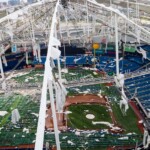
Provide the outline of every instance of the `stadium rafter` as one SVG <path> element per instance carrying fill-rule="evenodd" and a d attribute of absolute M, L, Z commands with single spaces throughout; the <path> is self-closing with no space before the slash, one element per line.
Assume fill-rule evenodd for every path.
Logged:
<path fill-rule="evenodd" d="M 53 90 L 53 86 L 56 82 L 53 77 L 52 72 L 51 59 L 57 59 L 58 63 L 59 75 L 59 83 L 62 89 L 65 90 L 61 84 L 61 77 L 59 59 L 60 54 L 58 48 L 62 40 L 67 43 L 75 43 L 82 39 L 83 44 L 93 40 L 94 35 L 99 35 L 99 31 L 107 25 L 108 29 L 107 32 L 112 32 L 112 41 L 115 42 L 116 48 L 116 71 L 118 77 L 119 73 L 118 41 L 121 39 L 122 33 L 118 31 L 126 31 L 122 34 L 126 35 L 135 37 L 135 41 L 139 43 L 142 41 L 149 44 L 150 32 L 145 29 L 133 21 L 116 9 L 100 4 L 95 1 L 89 0 L 86 1 L 86 5 L 82 4 L 77 4 L 73 2 L 68 3 L 66 7 L 62 7 L 59 0 L 57 1 L 42 1 L 25 7 L 5 17 L 0 19 L 0 26 L 3 27 L 5 23 L 5 30 L 1 29 L 1 38 L 0 42 L 2 47 L 1 50 L 1 55 L 5 54 L 5 50 L 7 50 L 4 46 L 6 40 L 10 40 L 12 45 L 16 45 L 17 46 L 22 45 L 26 48 L 27 47 L 33 47 L 38 45 L 43 42 L 48 43 L 48 51 L 46 60 L 45 65 L 45 70 L 42 90 L 40 110 L 39 115 L 39 119 L 37 131 L 36 143 L 35 150 L 41 150 L 43 146 L 44 133 L 45 119 L 46 106 L 47 96 L 47 91 L 49 90 L 52 108 L 53 114 L 55 133 L 56 141 L 58 150 L 60 149 L 59 140 L 59 136 L 55 111 Z M 0 68 L 3 80 L 5 78 L 3 71 L 1 57 L 0 59 Z M 39 49 L 37 58 L 40 63 L 40 51 Z M 104 35 L 107 31 L 103 31 Z M 18 16 L 22 14 L 22 17 Z M 56 57 L 54 53 L 57 53 Z M 103 19 L 98 19 L 101 17 Z"/>

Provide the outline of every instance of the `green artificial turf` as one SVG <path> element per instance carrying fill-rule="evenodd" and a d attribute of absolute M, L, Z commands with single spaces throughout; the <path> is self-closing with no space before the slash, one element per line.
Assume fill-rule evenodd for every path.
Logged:
<path fill-rule="evenodd" d="M 124 116 L 120 109 L 119 104 L 116 103 L 118 102 L 113 102 L 111 103 L 112 105 L 112 109 L 118 124 L 125 130 L 125 133 L 129 133 L 132 132 L 132 133 L 134 132 L 138 134 L 142 134 L 141 133 L 137 125 L 137 121 L 138 121 L 136 116 L 134 112 L 131 108 L 130 106 L 129 109 L 127 111 L 126 115 Z"/>
<path fill-rule="evenodd" d="M 84 95 L 84 92 L 88 90 L 88 94 L 93 94 L 97 95 L 100 91 L 101 89 L 101 85 L 100 84 L 97 84 L 93 85 L 89 85 L 81 86 L 70 88 L 67 89 L 68 93 L 68 96 L 72 96 L 77 95 L 83 93 Z"/>
<path fill-rule="evenodd" d="M 100 74 L 96 74 L 96 75 L 92 73 L 95 71 L 89 70 L 85 70 L 81 68 L 77 67 L 79 68 L 72 69 L 68 69 L 68 73 L 62 73 L 62 77 L 66 79 L 68 81 L 78 80 L 84 78 L 97 78 L 102 76 Z M 56 73 L 58 73 L 57 71 Z"/>
<path fill-rule="evenodd" d="M 73 132 L 63 132 L 59 134 L 61 143 L 61 146 L 62 150 L 86 150 L 103 150 L 108 147 L 117 146 L 125 146 L 130 145 L 135 146 L 137 141 L 139 142 L 137 143 L 141 143 L 142 139 L 142 136 L 140 135 L 135 135 L 115 134 L 110 134 L 104 131 L 100 132 L 101 131 L 88 131 L 90 130 L 83 132 L 81 130 L 81 134 L 79 135 L 75 135 L 76 131 L 74 129 Z M 55 145 L 55 137 L 54 133 L 52 134 L 45 133 L 45 143 L 48 142 L 52 145 Z M 127 137 L 127 139 L 119 139 L 123 137 Z M 71 145 L 68 141 L 71 141 L 72 143 Z"/>
<path fill-rule="evenodd" d="M 0 126 L 1 128 L 4 124 L 5 126 L 6 121 L 7 122 L 11 115 L 11 111 L 15 109 L 16 109 L 16 108 L 19 103 L 21 99 L 20 100 L 20 96 L 17 96 L 14 102 L 12 103 L 11 108 L 8 108 L 7 112 L 8 110 L 8 114 L 6 114 L 3 118 L 2 116 L 2 120 L 0 122 Z"/>
<path fill-rule="evenodd" d="M 121 96 L 119 92 L 115 86 L 112 86 L 108 88 L 109 87 L 104 86 L 104 84 L 102 84 L 101 87 L 102 90 L 104 95 L 108 95 L 107 96 L 111 102 L 112 103 L 110 103 L 115 117 L 118 124 L 124 129 L 125 133 L 129 133 L 132 132 L 132 133 L 134 132 L 138 134 L 142 134 L 141 133 L 137 125 L 137 121 L 138 121 L 136 116 L 134 112 L 130 106 L 128 110 L 127 111 L 126 116 L 124 116 L 119 106 L 119 101 L 121 100 Z"/>
<path fill-rule="evenodd" d="M 100 124 L 94 125 L 93 126 L 92 121 L 97 121 L 95 122 L 101 121 L 105 121 L 111 123 L 112 121 L 106 107 L 105 106 L 97 105 L 81 105 L 77 104 L 79 105 L 73 105 L 69 106 L 69 109 L 68 110 L 72 112 L 72 113 L 68 115 L 68 126 L 69 126 L 73 128 L 84 129 L 107 129 L 108 127 L 108 126 Z M 88 114 L 92 114 L 96 117 L 93 119 L 87 119 L 86 116 Z M 88 112 L 86 111 L 89 110 Z"/>
<path fill-rule="evenodd" d="M 142 134 L 141 133 L 137 125 L 137 121 L 138 121 L 136 116 L 134 112 L 130 106 L 127 112 L 126 116 L 124 116 L 120 109 L 119 104 L 119 102 L 121 98 L 119 91 L 114 86 L 108 87 L 105 86 L 105 84 L 101 84 L 99 88 L 102 92 L 102 95 L 107 95 L 107 96 L 111 102 L 109 103 L 112 105 L 112 109 L 117 122 L 119 126 L 120 126 L 124 129 L 124 133 L 128 133 L 133 132 L 138 134 Z M 73 120 L 75 120 L 75 117 L 80 119 L 81 120 L 82 120 L 81 116 L 77 114 L 81 114 L 80 110 L 76 110 L 78 106 L 72 106 L 72 107 L 68 109 L 75 109 L 75 115 L 71 116 L 71 120 L 69 122 L 69 126 L 81 129 L 81 126 L 84 126 L 82 122 L 83 121 L 79 121 L 79 123 L 77 123 Z M 71 96 L 72 95 L 77 91 L 71 90 L 69 90 Z M 81 91 L 80 87 L 78 87 L 80 90 Z M 86 129 L 88 128 L 83 128 Z M 87 88 L 89 88 L 88 86 Z M 91 126 L 91 124 L 89 125 Z M 89 127 L 91 128 L 93 127 Z M 75 108 L 72 108 L 73 107 Z"/>
<path fill-rule="evenodd" d="M 19 83 L 24 83 L 27 78 L 28 80 L 27 84 L 28 83 L 42 82 L 43 80 L 43 76 L 40 76 L 44 74 L 44 71 L 42 70 L 33 70 L 28 73 L 28 74 L 16 77 L 12 78 L 15 80 Z"/>
<path fill-rule="evenodd" d="M 71 148 L 71 150 L 86 150 L 84 149 L 89 150 L 107 150 L 107 148 L 103 147 L 97 147 L 93 148 L 89 147 L 91 148 Z M 62 150 L 70 150 L 70 148 L 66 149 L 67 148 L 62 148 Z"/>
<path fill-rule="evenodd" d="M 23 144 L 31 144 L 35 139 L 35 133 L 36 133 L 38 117 L 33 114 L 39 114 L 39 103 L 35 102 L 37 101 L 32 101 L 32 97 L 28 96 L 17 95 L 16 94 L 8 97 L 6 97 L 4 96 L 0 98 L 0 110 L 3 110 L 8 112 L 9 113 L 2 117 L 0 117 L 0 146 L 13 146 Z M 11 113 L 13 109 L 15 109 L 17 108 L 19 112 L 21 117 L 18 123 L 16 124 L 11 123 Z M 23 132 L 23 129 L 29 129 L 29 133 Z"/>

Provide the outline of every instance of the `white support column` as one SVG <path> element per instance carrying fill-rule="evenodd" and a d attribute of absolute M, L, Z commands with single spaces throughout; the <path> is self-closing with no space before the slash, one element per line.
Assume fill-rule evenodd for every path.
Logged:
<path fill-rule="evenodd" d="M 111 28 L 113 25 L 113 20 L 112 15 L 113 17 L 112 12 L 111 10 L 111 12 Z M 112 7 L 112 0 L 110 0 L 110 7 Z"/>
<path fill-rule="evenodd" d="M 140 7 L 138 2 L 137 6 L 138 4 L 138 20 L 140 17 Z"/>
<path fill-rule="evenodd" d="M 0 57 L 0 70 L 2 78 L 2 81 L 3 79 L 4 81 L 3 80 L 2 83 L 2 89 L 5 90 L 6 90 L 6 84 L 5 80 L 4 79 L 5 79 L 3 68 L 1 56 Z"/>
<path fill-rule="evenodd" d="M 68 42 L 70 45 L 70 34 L 69 30 L 68 21 L 67 17 L 63 16 L 65 17 L 65 21 L 67 29 L 67 32 Z M 64 11 L 64 15 L 68 16 L 65 14 L 65 13 Z"/>
<path fill-rule="evenodd" d="M 137 0 L 136 1 L 135 5 L 137 6 L 135 6 L 136 12 L 136 18 L 138 18 L 138 9 Z"/>
<path fill-rule="evenodd" d="M 0 68 L 2 79 L 4 79 L 4 74 L 2 62 L 1 55 L 0 58 Z"/>
<path fill-rule="evenodd" d="M 68 36 L 68 42 L 70 46 L 71 41 L 70 41 L 70 31 L 69 31 L 69 28 L 67 28 L 67 36 Z M 68 22 L 68 21 L 67 21 Z M 68 23 L 67 24 L 68 24 Z"/>
<path fill-rule="evenodd" d="M 87 13 L 87 20 L 88 32 L 88 39 L 89 37 L 89 19 L 88 14 L 89 16 L 88 11 L 88 1 L 86 1 L 86 5 Z"/>
<path fill-rule="evenodd" d="M 136 5 L 135 3 L 136 7 L 136 22 L 138 25 L 139 17 L 139 5 L 137 1 L 137 0 L 136 1 Z"/>
<path fill-rule="evenodd" d="M 60 62 L 60 58 L 57 58 L 58 68 L 59 78 L 61 81 L 61 69 Z M 55 24 L 55 28 L 54 35 L 55 33 L 55 38 L 57 38 L 57 26 Z M 57 45 L 56 47 L 58 49 L 59 49 Z"/>
<path fill-rule="evenodd" d="M 93 18 L 93 34 L 97 34 L 95 33 L 96 29 L 96 19 L 94 15 Z"/>
<path fill-rule="evenodd" d="M 125 43 L 126 45 L 127 37 L 127 23 L 125 19 Z"/>
<path fill-rule="evenodd" d="M 35 41 L 35 35 L 33 23 L 34 21 L 33 22 L 33 17 L 31 15 L 31 23 L 32 35 L 33 40 Z"/>
<path fill-rule="evenodd" d="M 116 52 L 116 74 L 118 77 L 119 73 L 119 56 L 118 43 L 118 17 L 116 13 L 115 15 L 115 44 L 116 48 L 115 46 Z"/>
<path fill-rule="evenodd" d="M 61 24 L 60 21 L 61 23 L 60 18 L 60 14 L 58 10 L 58 22 L 59 28 L 60 38 L 62 41 L 62 33 Z"/>
<path fill-rule="evenodd" d="M 49 80 L 53 80 L 52 73 L 52 69 L 50 65 L 50 57 L 52 56 L 52 52 L 53 40 L 56 20 L 57 19 L 56 14 L 58 10 L 59 2 L 59 0 L 58 0 L 56 4 L 55 10 L 53 16 L 51 24 L 50 36 L 49 37 L 48 49 L 45 65 L 44 77 L 42 91 L 40 105 L 39 117 L 38 122 L 36 137 L 35 150 L 42 150 L 43 148 L 44 137 L 45 125 L 46 109 L 47 94 L 48 86 L 48 82 Z M 59 150 L 60 146 L 58 145 L 57 147 L 58 150 Z M 56 138 L 57 144 L 58 144 L 58 138 L 57 140 Z M 53 99 L 52 100 L 53 102 Z"/>
<path fill-rule="evenodd" d="M 127 0 L 127 16 L 129 20 L 129 0 Z"/>
<path fill-rule="evenodd" d="M 112 0 L 110 0 L 110 7 L 112 4 Z"/>
<path fill-rule="evenodd" d="M 57 59 L 58 67 L 59 78 L 61 81 L 61 69 L 60 62 L 60 58 Z"/>
<path fill-rule="evenodd" d="M 34 58 L 35 56 L 37 61 L 38 58 L 37 49 L 35 38 L 35 34 L 33 24 L 33 18 L 31 15 L 31 22 L 30 20 L 31 27 L 30 34 L 32 42 L 32 46 Z"/>
<path fill-rule="evenodd" d="M 50 97 L 51 105 L 52 113 L 54 128 L 55 137 L 57 149 L 58 150 L 62 149 L 60 147 L 59 134 L 57 120 L 56 111 L 55 107 L 54 100 L 53 88 L 52 81 L 48 81 L 48 85 Z"/>
<path fill-rule="evenodd" d="M 64 68 L 66 68 L 66 52 L 65 47 L 65 43 L 63 43 L 64 49 L 64 56 L 65 60 L 64 64 Z"/>
<path fill-rule="evenodd" d="M 29 64 L 28 57 L 28 51 L 25 52 L 26 58 L 26 64 L 28 65 Z"/>
<path fill-rule="evenodd" d="M 41 101 L 39 115 L 38 124 L 36 136 L 35 150 L 42 150 L 43 148 L 44 137 L 45 125 L 46 109 L 47 93 L 47 75 L 45 70 L 45 72 L 43 82 L 43 86 L 42 90 Z M 46 71 L 46 67 L 45 65 L 45 69 Z"/>

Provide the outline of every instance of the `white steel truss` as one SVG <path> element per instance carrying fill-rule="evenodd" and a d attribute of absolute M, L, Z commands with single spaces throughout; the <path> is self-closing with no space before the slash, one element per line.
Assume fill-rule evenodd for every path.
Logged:
<path fill-rule="evenodd" d="M 117 46 L 122 34 L 125 35 L 131 36 L 135 38 L 136 42 L 140 43 L 141 41 L 146 43 L 150 43 L 150 32 L 145 29 L 139 22 L 134 22 L 131 17 L 122 13 L 117 9 L 111 7 L 107 7 L 92 0 L 88 0 L 84 3 L 85 2 L 78 3 L 73 1 L 69 2 L 67 8 L 65 8 L 61 5 L 59 1 L 53 0 L 47 0 L 45 1 L 41 1 L 22 8 L 0 19 L 0 44 L 2 48 L 6 44 L 10 47 L 10 43 L 18 46 L 30 47 L 29 51 L 32 51 L 32 47 L 35 47 L 35 44 L 47 43 L 48 47 L 48 51 L 46 60 L 45 64 L 45 68 L 41 100 L 37 132 L 35 150 L 41 150 L 43 147 L 45 120 L 47 93 L 49 90 L 52 108 L 54 126 L 57 148 L 58 150 L 60 149 L 59 134 L 57 125 L 56 114 L 53 91 L 55 83 L 52 72 L 52 67 L 50 64 L 50 60 L 51 58 L 59 60 L 59 52 L 58 48 L 60 45 L 60 43 L 75 43 L 80 44 L 83 46 L 91 42 L 95 36 L 107 36 L 111 35 L 112 42 L 116 43 L 116 66 L 117 74 L 119 74 L 118 46 Z M 0 68 L 3 80 L 5 78 L 4 76 L 1 58 L 1 55 L 5 53 L 6 48 L 0 50 Z M 61 81 L 61 70 L 60 65 L 58 62 L 59 76 L 59 81 L 62 88 Z M 55 51 L 57 51 L 58 55 L 54 56 Z M 137 14 L 138 12 L 138 6 L 137 8 Z"/>

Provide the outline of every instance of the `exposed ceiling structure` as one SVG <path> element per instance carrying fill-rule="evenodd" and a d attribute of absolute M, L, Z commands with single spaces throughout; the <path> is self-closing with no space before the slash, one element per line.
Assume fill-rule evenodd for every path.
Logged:
<path fill-rule="evenodd" d="M 38 149 L 42 149 L 43 143 L 45 120 L 45 116 L 47 91 L 50 90 L 50 96 L 53 101 L 52 104 L 55 109 L 53 95 L 52 85 L 54 81 L 52 71 L 52 67 L 50 64 L 50 58 L 59 58 L 60 53 L 59 52 L 58 47 L 63 43 L 75 44 L 80 45 L 83 47 L 94 41 L 100 40 L 101 38 L 105 38 L 108 42 L 112 42 L 116 43 L 116 51 L 118 50 L 118 41 L 122 39 L 127 43 L 129 36 L 133 38 L 133 42 L 142 43 L 150 43 L 150 32 L 146 26 L 141 20 L 142 17 L 149 17 L 149 5 L 144 5 L 133 2 L 127 3 L 123 1 L 106 1 L 102 0 L 97 2 L 93 0 L 82 0 L 84 1 L 76 0 L 69 0 L 65 7 L 55 0 L 47 0 L 34 3 L 30 5 L 18 7 L 13 10 L 9 11 L 6 16 L 0 19 L 0 55 L 4 54 L 7 49 L 4 45 L 13 45 L 26 47 L 30 47 L 30 50 L 34 49 L 34 46 L 44 43 L 48 45 L 48 51 L 46 59 L 42 93 L 41 99 L 41 103 L 39 117 L 39 121 L 37 133 L 36 148 Z M 54 116 L 54 123 L 56 134 L 57 140 L 59 135 L 57 129 L 56 116 Z M 115 52 L 118 54 L 120 52 Z M 118 60 L 116 58 L 116 63 Z M 55 142 L 59 143 L 59 141 Z"/>
<path fill-rule="evenodd" d="M 140 11 L 143 11 L 149 13 L 150 11 L 149 9 L 150 5 L 150 1 L 146 0 L 95 0 L 99 3 L 102 3 L 108 5 L 108 6 L 114 4 L 112 5 L 116 5 L 118 7 L 119 6 L 125 8 L 127 8 L 129 4 L 130 8 L 132 8 L 136 9 L 137 5 L 139 5 Z"/>
<path fill-rule="evenodd" d="M 111 7 L 119 9 L 122 13 L 125 13 L 128 17 L 132 19 L 135 18 L 139 18 L 142 25 L 144 25 L 149 26 L 150 24 L 150 1 L 146 0 L 140 1 L 142 0 L 97 0 L 97 2 L 102 3 L 108 6 L 112 6 Z"/>
<path fill-rule="evenodd" d="M 113 42 L 113 30 L 114 18 L 113 11 L 109 10 L 109 7 L 115 10 L 119 10 L 122 15 L 126 15 L 131 22 L 126 20 L 119 16 L 119 26 L 120 34 L 126 34 L 130 36 L 138 36 L 136 31 L 141 29 L 135 28 L 134 22 L 142 28 L 142 31 L 141 33 L 137 33 L 141 35 L 141 40 L 144 42 L 150 42 L 146 39 L 147 35 L 149 37 L 148 33 L 143 30 L 145 27 L 147 31 L 148 30 L 141 20 L 144 12 L 144 17 L 149 17 L 147 13 L 142 11 L 142 6 L 144 10 L 150 10 L 148 4 L 147 6 L 139 5 L 134 2 L 130 2 L 128 8 L 126 8 L 127 4 L 125 1 L 118 1 L 116 5 L 116 1 L 112 1 L 107 0 L 107 1 L 100 0 L 97 2 L 106 4 L 107 8 L 98 7 L 93 5 L 88 4 L 84 1 L 69 0 L 67 8 L 60 7 L 58 13 L 58 23 L 57 32 L 58 36 L 62 42 L 69 43 L 71 42 L 79 44 L 79 40 L 83 44 L 88 42 L 93 39 L 91 37 L 98 35 L 101 31 L 101 36 L 107 35 L 108 33 L 112 32 L 112 37 L 110 37 L 110 42 Z M 0 30 L 1 34 L 0 41 L 1 44 L 10 41 L 15 44 L 23 44 L 30 45 L 36 40 L 41 43 L 45 42 L 44 43 L 48 42 L 49 32 L 53 11 L 56 1 L 47 1 L 45 2 L 42 1 L 26 6 L 22 8 L 19 7 L 14 9 L 8 9 L 7 16 L 0 19 Z M 112 6 L 110 7 L 110 1 Z"/>

